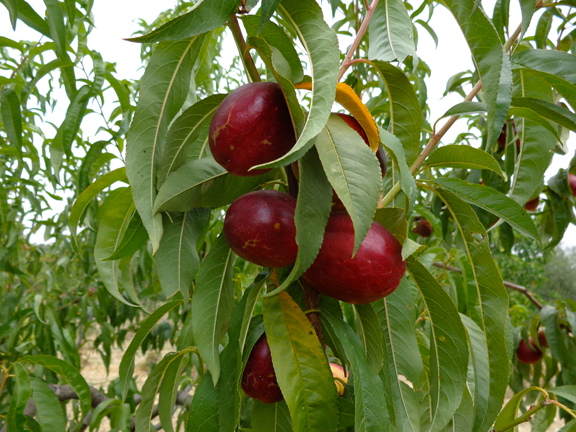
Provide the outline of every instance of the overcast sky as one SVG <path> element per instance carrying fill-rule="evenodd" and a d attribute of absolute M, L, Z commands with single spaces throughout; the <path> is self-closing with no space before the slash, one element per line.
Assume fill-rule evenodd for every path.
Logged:
<path fill-rule="evenodd" d="M 118 78 L 137 78 L 144 72 L 140 66 L 139 45 L 123 40 L 139 29 L 138 18 L 149 22 L 153 21 L 158 14 L 175 2 L 169 1 L 125 0 L 95 0 L 93 10 L 95 29 L 90 36 L 89 47 L 101 52 L 104 61 L 115 62 Z M 473 68 L 467 45 L 452 15 L 444 7 L 437 7 L 431 25 L 438 32 L 439 44 L 437 49 L 432 39 L 425 31 L 421 31 L 417 54 L 430 66 L 432 74 L 428 82 L 428 95 L 432 114 L 431 118 L 432 122 L 454 105 L 461 102 L 461 97 L 455 94 L 443 97 L 444 88 L 447 78 L 458 72 Z M 0 35 L 14 39 L 38 40 L 39 34 L 20 22 L 17 25 L 16 32 L 12 31 L 6 8 L 0 5 Z M 552 165 L 546 174 L 547 178 L 557 172 L 559 168 L 567 168 L 570 159 L 576 151 L 576 140 L 573 133 L 569 142 L 570 152 L 565 156 L 555 155 Z M 511 8 L 512 20 L 510 27 L 514 30 L 520 21 L 518 2 L 511 1 Z M 563 240 L 563 245 L 576 245 L 576 226 L 571 225 Z M 43 0 L 27 0 L 30 5 L 43 15 L 44 5 Z M 485 10 L 491 13 L 495 0 L 482 0 Z M 456 130 L 460 129 L 457 124 L 444 141 L 449 143 L 456 135 Z M 232 41 L 226 49 L 235 50 Z"/>

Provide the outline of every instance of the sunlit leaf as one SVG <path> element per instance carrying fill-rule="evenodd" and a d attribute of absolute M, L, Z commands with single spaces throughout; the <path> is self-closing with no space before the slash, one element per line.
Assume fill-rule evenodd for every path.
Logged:
<path fill-rule="evenodd" d="M 438 148 L 430 154 L 430 156 L 426 159 L 425 166 L 430 167 L 449 167 L 467 169 L 484 169 L 492 171 L 505 178 L 505 174 L 494 157 L 485 151 L 464 145 L 447 145 Z"/>
<path fill-rule="evenodd" d="M 368 58 L 372 60 L 392 61 L 397 60 L 402 63 L 409 56 L 416 57 L 416 49 L 413 34 L 412 23 L 405 5 L 403 1 L 399 0 L 382 0 L 377 5 L 369 24 L 369 41 Z"/>

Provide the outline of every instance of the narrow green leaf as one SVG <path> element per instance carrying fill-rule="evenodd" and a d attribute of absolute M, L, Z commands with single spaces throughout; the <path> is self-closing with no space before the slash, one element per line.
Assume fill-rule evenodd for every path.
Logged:
<path fill-rule="evenodd" d="M 78 397 L 83 416 L 87 415 L 91 408 L 92 398 L 90 388 L 86 381 L 79 371 L 65 361 L 49 355 L 35 355 L 33 356 L 27 356 L 20 359 L 20 362 L 27 363 L 32 363 L 47 368 L 61 377 L 70 385 Z"/>
<path fill-rule="evenodd" d="M 417 157 L 420 149 L 420 137 L 423 125 L 423 117 L 418 97 L 412 85 L 406 76 L 403 71 L 390 64 L 385 62 L 375 61 L 373 64 L 378 74 L 386 86 L 389 102 L 389 117 L 390 119 L 389 132 L 395 136 L 402 144 L 404 150 L 406 163 L 410 166 Z M 386 143 L 384 137 L 380 136 L 385 145 Z"/>
<path fill-rule="evenodd" d="M 95 407 L 92 413 L 90 420 L 90 432 L 92 432 L 99 429 L 103 418 L 107 416 L 114 416 L 115 412 L 122 406 L 122 402 L 120 400 L 111 398 L 105 400 Z"/>
<path fill-rule="evenodd" d="M 355 432 L 388 432 L 393 430 L 390 423 L 390 414 L 387 409 L 387 397 L 383 390 L 383 382 L 370 366 L 366 358 L 362 344 L 352 329 L 341 320 L 324 311 L 322 316 L 329 325 L 325 326 L 326 331 L 335 333 L 333 339 L 337 339 L 342 343 L 342 347 L 350 364 L 351 374 L 354 384 L 355 420 Z"/>
<path fill-rule="evenodd" d="M 178 42 L 168 42 L 160 44 L 155 48 L 140 84 L 139 102 L 127 138 L 127 151 L 126 155 L 127 175 L 133 191 L 135 205 L 149 234 L 154 252 L 158 249 L 162 233 L 162 216 L 153 212 L 156 195 L 157 165 L 162 157 L 168 126 L 184 103 L 190 86 L 190 76 L 203 40 L 203 36 Z"/>
<path fill-rule="evenodd" d="M 522 400 L 526 394 L 533 391 L 537 391 L 545 394 L 545 390 L 544 390 L 539 387 L 535 386 L 531 386 L 522 390 L 514 395 L 508 402 L 504 407 L 501 412 L 498 416 L 494 424 L 494 430 L 497 431 L 505 427 L 511 422 L 516 419 L 517 414 L 520 404 Z"/>
<path fill-rule="evenodd" d="M 151 432 L 154 428 L 151 424 L 152 414 L 157 393 L 163 384 L 166 377 L 175 371 L 179 372 L 186 355 L 194 349 L 190 348 L 176 353 L 169 353 L 155 366 L 143 385 L 141 394 L 142 398 L 135 414 L 135 430 L 142 432 Z M 161 419 L 163 428 L 168 431 L 173 430 L 171 422 L 171 414 L 167 419 L 165 414 L 166 406 L 164 405 L 167 401 L 162 401 L 163 415 Z M 164 398 L 168 398 L 169 401 L 175 400 L 174 393 L 174 387 L 172 386 L 169 394 L 163 394 Z M 169 378 L 173 385 L 175 377 Z M 173 404 L 167 408 L 171 411 Z M 165 420 L 170 420 L 167 424 Z"/>
<path fill-rule="evenodd" d="M 368 58 L 372 60 L 391 61 L 397 60 L 402 63 L 409 56 L 416 58 L 416 49 L 414 40 L 412 23 L 405 5 L 402 0 L 383 0 L 378 3 L 371 20 L 369 24 L 369 41 Z"/>
<path fill-rule="evenodd" d="M 272 356 L 276 377 L 290 411 L 294 432 L 317 431 L 336 432 L 338 424 L 338 416 L 337 393 L 324 351 L 311 324 L 304 313 L 284 290 L 276 296 L 264 297 L 264 325 Z"/>
<path fill-rule="evenodd" d="M 156 213 L 169 211 L 184 212 L 200 207 L 216 208 L 229 204 L 242 195 L 256 189 L 261 184 L 273 178 L 275 174 L 275 170 L 258 176 L 240 177 L 230 174 L 210 156 L 196 160 L 190 160 L 168 176 L 158 192 L 155 202 L 154 210 Z"/>
<path fill-rule="evenodd" d="M 176 300 L 164 304 L 146 318 L 140 325 L 128 347 L 122 357 L 119 367 L 119 383 L 122 394 L 122 401 L 126 398 L 134 369 L 134 362 L 137 351 L 143 341 L 148 335 L 157 322 L 167 313 L 176 307 L 182 304 L 182 300 Z"/>
<path fill-rule="evenodd" d="M 20 101 L 15 91 L 9 88 L 0 89 L 0 118 L 3 123 L 3 128 L 11 143 L 18 151 L 22 151 L 22 116 L 20 108 Z"/>
<path fill-rule="evenodd" d="M 195 3 L 192 7 L 190 11 L 171 20 L 146 35 L 127 39 L 133 42 L 145 43 L 165 41 L 172 41 L 186 39 L 194 37 L 215 29 L 224 25 L 240 4 L 240 0 L 203 0 Z"/>
<path fill-rule="evenodd" d="M 22 0 L 0 0 L 0 3 L 2 3 L 7 7 L 8 2 L 17 3 L 18 13 L 18 19 L 24 23 L 31 28 L 37 31 L 45 36 L 50 37 L 50 31 L 49 27 L 47 23 L 26 1 Z"/>
<path fill-rule="evenodd" d="M 384 361 L 383 333 L 379 318 L 374 309 L 369 303 L 365 305 L 355 305 L 356 315 L 356 331 L 364 347 L 368 362 L 375 372 L 379 373 L 382 368 Z"/>
<path fill-rule="evenodd" d="M 13 31 L 14 30 L 16 30 L 16 24 L 18 17 L 18 0 L 3 0 L 4 5 L 5 5 L 8 10 Z"/>
<path fill-rule="evenodd" d="M 119 243 L 115 248 L 113 253 L 109 257 L 105 258 L 105 261 L 116 260 L 127 257 L 133 256 L 135 252 L 141 248 L 144 243 L 149 239 L 146 231 L 138 214 L 133 211 L 129 218 L 128 226 L 126 228 Z"/>
<path fill-rule="evenodd" d="M 124 181 L 126 178 L 126 169 L 121 167 L 103 175 L 95 181 L 80 194 L 74 203 L 68 219 L 68 224 L 75 244 L 78 226 L 86 208 L 95 197 L 106 188 L 118 181 Z"/>
<path fill-rule="evenodd" d="M 510 104 L 512 93 L 512 74 L 509 56 L 505 50 L 498 34 L 492 23 L 485 14 L 481 7 L 477 7 L 474 0 L 447 0 L 446 4 L 454 15 L 465 36 L 471 51 L 481 79 L 484 91 L 484 98 L 488 109 L 487 128 L 487 140 L 489 145 L 495 142 L 503 127 Z"/>
<path fill-rule="evenodd" d="M 512 98 L 512 105 L 518 107 L 524 107 L 529 108 L 543 117 L 571 130 L 576 132 L 576 115 L 567 109 L 557 105 L 542 100 L 531 98 Z"/>
<path fill-rule="evenodd" d="M 113 254 L 122 241 L 123 234 L 127 228 L 132 215 L 134 211 L 131 189 L 128 187 L 116 189 L 110 193 L 103 203 L 99 211 L 99 222 L 94 249 L 94 256 L 100 276 L 110 294 L 123 303 L 129 306 L 136 306 L 140 303 L 137 298 L 130 299 L 137 304 L 130 303 L 120 292 L 121 286 L 121 273 L 118 261 L 106 261 L 107 258 Z"/>
<path fill-rule="evenodd" d="M 522 31 L 519 38 L 523 38 L 524 34 L 528 29 L 533 16 L 536 9 L 536 3 L 530 0 L 520 0 L 520 4 L 522 17 Z"/>
<path fill-rule="evenodd" d="M 187 109 L 174 121 L 170 128 L 166 142 L 163 157 L 158 169 L 158 184 L 161 185 L 165 182 L 166 176 L 182 166 L 187 158 L 194 160 L 202 158 L 209 154 L 208 139 L 207 140 L 209 125 L 213 114 L 226 95 L 214 94 L 198 102 Z"/>
<path fill-rule="evenodd" d="M 563 386 L 555 387 L 547 390 L 548 392 L 556 395 L 568 400 L 576 405 L 576 385 L 565 385 Z"/>
<path fill-rule="evenodd" d="M 337 114 L 331 114 L 325 129 L 318 136 L 315 143 L 323 168 L 330 183 L 345 207 L 353 222 L 355 234 L 354 253 L 358 250 L 371 224 L 381 192 L 381 173 L 379 164 L 374 154 L 358 134 L 352 129 Z"/>
<path fill-rule="evenodd" d="M 509 114 L 511 116 L 524 118 L 532 121 L 535 126 L 540 126 L 544 128 L 553 135 L 555 140 L 558 142 L 561 140 L 559 134 L 558 128 L 545 118 L 535 111 L 529 108 L 510 107 Z"/>
<path fill-rule="evenodd" d="M 450 420 L 460 405 L 465 386 L 468 366 L 468 350 L 465 329 L 459 317 L 457 309 L 452 300 L 430 272 L 417 260 L 413 257 L 409 257 L 406 261 L 407 267 L 421 294 L 429 314 L 431 324 L 430 347 L 430 370 L 431 424 L 428 430 L 433 431 L 442 430 Z"/>
<path fill-rule="evenodd" d="M 270 19 L 280 4 L 281 0 L 262 0 L 262 5 L 260 9 L 260 15 L 259 32 L 262 32 L 265 27 L 270 21 Z"/>
<path fill-rule="evenodd" d="M 455 115 L 461 116 L 467 114 L 485 112 L 487 111 L 487 107 L 485 103 L 479 102 L 465 101 L 467 102 L 462 102 L 457 104 L 453 106 L 440 117 L 441 118 L 449 117 Z"/>
<path fill-rule="evenodd" d="M 287 404 L 283 401 L 272 404 L 263 403 L 255 400 L 253 404 L 252 419 L 252 432 L 292 432 L 291 419 L 289 410 Z"/>
<path fill-rule="evenodd" d="M 31 378 L 30 382 L 31 382 L 33 393 L 33 398 L 36 405 L 36 412 L 35 416 L 38 422 L 41 426 L 43 432 L 61 432 L 66 430 L 66 421 L 65 412 L 58 398 L 54 392 L 44 381 L 37 378 Z"/>
<path fill-rule="evenodd" d="M 464 145 L 447 145 L 438 148 L 430 154 L 425 163 L 425 167 L 449 167 L 467 169 L 484 169 L 493 171 L 505 179 L 507 177 L 496 160 L 492 155 L 482 150 L 472 147 Z"/>
<path fill-rule="evenodd" d="M 17 432 L 28 431 L 24 426 L 25 422 L 25 418 L 24 411 L 29 399 L 32 395 L 32 390 L 30 380 L 27 372 L 20 363 L 14 363 L 13 366 L 15 379 L 16 381 L 13 394 L 12 395 L 6 419 L 7 432 Z"/>
<path fill-rule="evenodd" d="M 509 375 L 509 362 L 506 335 L 508 307 L 508 294 L 504 286 L 498 269 L 491 255 L 488 237 L 484 228 L 473 209 L 463 201 L 444 189 L 434 191 L 445 203 L 463 240 L 466 255 L 471 265 L 470 269 L 479 302 L 477 306 L 479 313 L 472 317 L 486 336 L 489 368 L 487 372 L 479 368 L 475 370 L 475 381 L 489 384 L 489 391 L 480 394 L 477 386 L 475 398 L 475 413 L 474 430 L 479 431 L 487 430 L 496 417 L 500 410 L 505 396 Z M 479 395 L 486 394 L 488 399 L 481 400 Z"/>
<path fill-rule="evenodd" d="M 162 290 L 167 299 L 180 290 L 185 300 L 190 299 L 190 288 L 197 270 L 200 260 L 197 250 L 197 244 L 201 234 L 209 222 L 210 216 L 210 210 L 203 208 L 199 208 L 187 213 L 175 214 L 165 220 L 164 232 L 157 255 L 157 268 Z"/>
<path fill-rule="evenodd" d="M 219 400 L 218 389 L 214 386 L 210 371 L 208 371 L 203 377 L 195 391 L 193 400 L 191 405 L 186 428 L 186 432 L 220 432 L 218 416 L 218 406 Z"/>
<path fill-rule="evenodd" d="M 448 431 L 469 432 L 473 432 L 474 414 L 474 401 L 470 393 L 470 390 L 465 386 L 461 404 L 455 413 L 447 429 Z"/>
<path fill-rule="evenodd" d="M 437 178 L 434 183 L 449 191 L 470 204 L 475 205 L 501 218 L 522 233 L 532 238 L 539 242 L 539 235 L 533 221 L 524 208 L 511 198 L 488 186 L 472 184 L 464 180 L 453 178 Z"/>
<path fill-rule="evenodd" d="M 313 139 L 321 132 L 327 121 L 334 100 L 339 68 L 339 51 L 335 32 L 324 22 L 321 7 L 313 0 L 292 0 L 280 4 L 279 11 L 288 24 L 292 26 L 309 57 L 312 74 L 312 93 L 310 110 L 304 127 L 294 147 L 284 156 L 270 163 L 259 165 L 258 168 L 273 167 L 288 164 L 301 158 L 304 154 L 314 143 Z"/>
<path fill-rule="evenodd" d="M 218 381 L 220 373 L 219 344 L 229 325 L 234 304 L 234 290 L 232 280 L 235 255 L 229 247 L 223 235 L 220 235 L 202 262 L 192 299 L 192 325 L 195 343 L 202 358 L 211 374 L 215 386 Z"/>

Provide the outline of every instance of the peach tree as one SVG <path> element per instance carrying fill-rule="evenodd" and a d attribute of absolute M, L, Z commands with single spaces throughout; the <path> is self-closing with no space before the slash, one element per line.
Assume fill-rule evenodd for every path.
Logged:
<path fill-rule="evenodd" d="M 66 210 L 68 254 L 86 254 L 84 261 L 103 288 L 98 292 L 133 317 L 133 339 L 125 344 L 117 381 L 107 392 L 89 386 L 75 357 L 36 348 L 5 360 L 0 391 L 7 382 L 6 431 L 95 428 L 107 416 L 113 430 L 260 431 L 507 431 L 530 419 L 534 431 L 546 431 L 559 414 L 564 420 L 563 432 L 576 429 L 576 298 L 545 305 L 524 287 L 502 279 L 492 251 L 515 254 L 518 242 L 528 240 L 544 253 L 558 245 L 574 218 L 576 159 L 544 181 L 554 153 L 566 154 L 570 132 L 576 131 L 575 1 L 520 0 L 518 16 L 510 13 L 510 0 L 498 0 L 491 11 L 483 1 L 202 0 L 182 3 L 131 42 L 142 44 L 146 70 L 136 87 L 120 83 L 93 52 L 94 72 L 78 90 L 68 54 L 73 40 L 84 41 L 90 13 L 80 17 L 72 2 L 47 1 L 46 19 L 36 14 L 24 0 L 1 0 L 14 20 L 43 31 L 58 47 L 53 65 L 70 98 L 69 110 L 54 139 L 46 143 L 45 163 L 54 184 L 65 184 L 79 165 L 83 181 L 71 182 L 75 200 Z M 468 46 L 475 68 L 444 79 L 447 93 L 461 94 L 462 100 L 437 118 L 431 118 L 427 88 L 431 71 L 418 54 L 418 39 L 429 36 L 440 43 L 432 18 L 442 7 L 450 12 Z M 7 171 L 17 184 L 27 179 L 18 171 L 27 113 L 25 97 L 47 71 L 37 64 L 37 75 L 17 81 L 21 67 L 0 86 L 2 157 L 13 157 Z M 80 128 L 90 98 L 98 99 L 104 80 L 119 102 L 109 119 L 110 141 L 82 141 Z M 137 350 L 147 351 L 150 338 L 165 323 L 174 349 L 154 366 L 141 389 L 133 380 Z M 532 316 L 522 321 L 510 314 L 509 289 L 521 292 L 532 304 Z M 20 277 L 12 257 L 5 254 L 3 268 L 14 278 Z M 59 402 L 77 398 L 71 418 L 67 418 Z M 62 347 L 70 343 L 70 333 L 59 332 L 53 326 Z M 127 325 L 121 318 L 108 330 L 111 334 Z M 72 146 L 76 140 L 84 154 L 79 160 Z M 11 190 L 3 199 L 8 205 L 18 194 Z M 120 153 L 103 157 L 111 143 Z M 222 56 L 231 44 L 236 46 L 236 55 Z M 43 300 L 35 297 L 31 308 L 38 311 Z M 0 343 L 11 331 L 2 324 Z M 38 320 L 50 322 L 52 316 L 37 314 Z M 3 206 L 2 224 L 11 213 Z"/>

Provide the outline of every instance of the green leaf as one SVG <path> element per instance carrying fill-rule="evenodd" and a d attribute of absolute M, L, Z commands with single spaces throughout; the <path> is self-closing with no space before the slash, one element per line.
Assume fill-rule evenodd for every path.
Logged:
<path fill-rule="evenodd" d="M 377 5 L 369 24 L 369 41 L 368 58 L 372 60 L 391 61 L 397 60 L 402 63 L 408 56 L 416 57 L 416 49 L 414 40 L 412 23 L 405 5 L 402 0 L 382 0 Z"/>
<path fill-rule="evenodd" d="M 382 79 L 386 86 L 389 102 L 389 114 L 390 122 L 388 131 L 392 134 L 400 141 L 404 150 L 406 163 L 410 165 L 417 158 L 420 148 L 420 137 L 423 125 L 423 117 L 418 97 L 412 85 L 406 76 L 403 71 L 386 62 L 375 61 L 373 64 L 379 77 Z M 381 138 L 386 146 L 384 140 L 381 134 Z"/>
<path fill-rule="evenodd" d="M 186 359 L 185 355 L 192 351 L 193 347 L 176 353 L 169 353 L 155 366 L 143 385 L 141 395 L 141 401 L 135 413 L 135 430 L 142 432 L 149 432 L 157 429 L 152 427 L 151 422 L 157 392 L 164 384 L 164 380 L 167 378 L 172 385 L 168 394 L 164 394 L 162 399 L 175 400 L 174 391 L 174 379 L 178 377 L 182 366 L 182 362 Z M 166 419 L 165 412 L 166 408 L 164 400 L 162 406 L 163 414 L 161 420 L 163 420 L 162 425 L 166 431 L 172 430 L 171 415 Z M 167 408 L 171 411 L 174 405 L 171 405 Z M 176 376 L 171 376 L 175 370 Z M 168 424 L 165 420 L 169 420 Z"/>
<path fill-rule="evenodd" d="M 520 4 L 522 17 L 522 31 L 519 38 L 523 38 L 524 34 L 528 29 L 533 16 L 536 9 L 536 3 L 530 0 L 520 0 Z"/>
<path fill-rule="evenodd" d="M 92 412 L 90 420 L 90 432 L 97 430 L 99 428 L 103 418 L 107 416 L 115 416 L 116 412 L 122 407 L 122 402 L 117 399 L 106 399 L 97 406 Z"/>
<path fill-rule="evenodd" d="M 65 64 L 70 64 L 72 63 L 68 54 L 67 50 L 69 46 L 64 15 L 61 4 L 58 0 L 43 0 L 46 7 L 46 21 L 48 25 L 49 32 L 48 36 L 54 41 L 56 56 Z M 67 94 L 71 100 L 76 97 L 76 79 L 74 73 L 74 68 L 66 67 L 62 69 L 62 77 Z"/>
<path fill-rule="evenodd" d="M 202 358 L 211 374 L 215 386 L 218 381 L 220 373 L 219 344 L 229 325 L 234 304 L 234 289 L 232 281 L 235 255 L 229 247 L 223 235 L 220 235 L 207 254 L 201 264 L 192 300 L 192 325 L 195 343 Z"/>
<path fill-rule="evenodd" d="M 275 432 L 292 432 L 291 419 L 289 410 L 287 404 L 283 401 L 272 404 L 262 403 L 254 399 L 252 415 L 252 432 L 269 432 L 272 430 Z"/>
<path fill-rule="evenodd" d="M 133 211 L 127 226 L 123 234 L 119 244 L 115 247 L 114 251 L 109 257 L 105 258 L 106 261 L 113 260 L 118 260 L 122 258 L 133 256 L 135 252 L 141 248 L 148 239 L 147 233 L 138 214 Z"/>
<path fill-rule="evenodd" d="M 14 391 L 10 400 L 10 403 L 6 419 L 7 432 L 17 432 L 28 431 L 24 426 L 25 422 L 25 418 L 24 411 L 28 401 L 32 394 L 32 390 L 30 380 L 27 372 L 20 363 L 13 363 L 15 381 Z"/>
<path fill-rule="evenodd" d="M 192 7 L 190 11 L 171 20 L 146 35 L 127 39 L 128 40 L 134 42 L 144 43 L 179 40 L 191 38 L 213 30 L 224 25 L 235 11 L 240 3 L 240 0 L 204 0 L 196 2 Z"/>
<path fill-rule="evenodd" d="M 107 258 L 112 255 L 121 243 L 125 232 L 128 226 L 134 210 L 131 189 L 129 187 L 116 189 L 110 193 L 103 203 L 99 211 L 99 222 L 94 249 L 94 256 L 100 276 L 110 294 L 123 303 L 129 306 L 135 306 L 139 305 L 138 298 L 130 294 L 131 299 L 137 304 L 131 303 L 124 298 L 120 291 L 122 283 L 121 276 L 122 276 L 118 261 L 106 261 Z"/>
<path fill-rule="evenodd" d="M 260 13 L 259 32 L 262 32 L 265 27 L 270 21 L 270 19 L 280 4 L 281 0 L 262 0 L 262 5 L 260 9 Z"/>
<path fill-rule="evenodd" d="M 482 150 L 472 147 L 464 145 L 447 145 L 438 148 L 432 152 L 425 162 L 425 167 L 448 167 L 466 169 L 481 169 L 490 170 L 496 173 L 506 180 L 506 175 L 502 170 L 495 158 L 490 154 Z"/>
<path fill-rule="evenodd" d="M 26 1 L 22 0 L 0 0 L 0 3 L 3 3 L 8 9 L 8 1 L 12 4 L 16 3 L 18 12 L 18 19 L 24 23 L 31 28 L 37 31 L 45 36 L 50 37 L 50 30 L 48 25 L 46 21 L 39 15 L 35 11 Z"/>
<path fill-rule="evenodd" d="M 457 104 L 453 106 L 444 113 L 440 118 L 450 117 L 455 115 L 460 116 L 473 113 L 477 113 L 486 112 L 487 108 L 485 103 L 479 102 L 466 101 Z"/>
<path fill-rule="evenodd" d="M 555 141 L 559 142 L 560 140 L 559 132 L 556 125 L 554 125 L 548 120 L 535 111 L 529 108 L 511 107 L 509 111 L 509 116 L 521 117 L 532 121 L 535 126 L 540 126 L 544 128 L 554 136 Z"/>
<path fill-rule="evenodd" d="M 80 403 L 80 406 L 83 416 L 87 415 L 91 408 L 92 398 L 90 388 L 83 376 L 75 368 L 65 361 L 49 355 L 35 355 L 31 356 L 27 356 L 20 359 L 20 362 L 27 363 L 32 363 L 46 368 L 57 374 L 66 382 L 67 382 L 77 395 Z"/>
<path fill-rule="evenodd" d="M 324 327 L 326 332 L 333 333 L 332 339 L 340 341 L 347 358 L 350 363 L 351 375 L 354 381 L 355 425 L 355 432 L 388 432 L 393 430 L 390 423 L 390 414 L 386 408 L 388 404 L 382 381 L 370 366 L 364 352 L 364 348 L 355 333 L 346 323 L 327 312 L 323 312 L 322 317 L 329 324 Z"/>
<path fill-rule="evenodd" d="M 188 422 L 186 428 L 186 432 L 220 432 L 218 416 L 218 405 L 219 401 L 218 394 L 218 389 L 214 386 L 210 371 L 208 371 L 203 377 L 195 391 L 188 417 Z"/>
<path fill-rule="evenodd" d="M 58 398 L 54 392 L 44 381 L 37 378 L 31 378 L 31 383 L 33 391 L 33 397 L 36 407 L 36 412 L 35 416 L 38 422 L 41 426 L 43 432 L 61 432 L 66 430 L 66 421 L 65 412 Z"/>
<path fill-rule="evenodd" d="M 16 24 L 18 17 L 18 0 L 3 0 L 4 5 L 5 5 L 8 10 L 12 27 L 12 28 L 15 32 L 16 29 Z"/>
<path fill-rule="evenodd" d="M 313 0 L 294 0 L 280 4 L 279 11 L 289 26 L 293 28 L 309 57 L 312 76 L 312 93 L 310 110 L 304 127 L 294 147 L 284 156 L 275 161 L 257 166 L 257 168 L 272 167 L 289 164 L 301 158 L 304 154 L 314 143 L 313 139 L 321 132 L 327 122 L 330 111 L 334 101 L 339 67 L 339 51 L 335 32 L 324 22 L 321 7 Z"/>
<path fill-rule="evenodd" d="M 126 177 L 126 168 L 120 167 L 103 175 L 86 188 L 78 197 L 74 203 L 68 219 L 68 224 L 70 228 L 71 235 L 74 241 L 76 245 L 76 240 L 78 225 L 87 207 L 96 196 L 106 188 L 118 181 L 125 181 Z"/>
<path fill-rule="evenodd" d="M 475 205 L 495 215 L 508 223 L 520 232 L 532 238 L 539 242 L 539 235 L 532 219 L 528 214 L 525 209 L 512 199 L 494 189 L 487 186 L 470 183 L 464 180 L 453 178 L 437 178 L 434 183 L 449 191 L 470 204 Z"/>
<path fill-rule="evenodd" d="M 543 117 L 571 130 L 576 132 L 576 115 L 567 109 L 557 105 L 542 100 L 531 98 L 512 98 L 512 105 L 518 107 L 524 107 L 529 108 Z"/>
<path fill-rule="evenodd" d="M 163 157 L 158 169 L 158 184 L 162 185 L 168 175 L 182 166 L 185 162 L 186 158 L 193 160 L 202 158 L 209 154 L 208 139 L 208 129 L 214 112 L 226 95 L 214 94 L 196 103 L 184 111 L 174 122 L 170 128 L 166 142 Z"/>
<path fill-rule="evenodd" d="M 290 411 L 294 432 L 317 431 L 336 432 L 338 425 L 338 416 L 337 393 L 324 351 L 311 324 L 304 313 L 284 290 L 276 296 L 264 297 L 264 325 L 272 356 L 276 377 Z"/>
<path fill-rule="evenodd" d="M 381 172 L 379 164 L 374 154 L 358 134 L 351 128 L 337 114 L 332 114 L 325 128 L 316 139 L 315 147 L 317 148 L 320 159 L 327 178 L 345 207 L 352 220 L 354 226 L 355 238 L 353 254 L 357 251 L 371 225 L 381 191 Z"/>
<path fill-rule="evenodd" d="M 305 271 L 314 261 L 321 247 L 323 241 L 325 228 L 330 214 L 332 193 L 332 188 L 322 168 L 316 148 L 311 148 L 298 163 L 300 176 L 299 189 L 295 214 L 296 240 L 298 247 L 298 255 L 290 273 L 278 288 L 266 295 L 274 295 L 285 289 Z"/>
<path fill-rule="evenodd" d="M 447 430 L 454 431 L 473 431 L 474 413 L 474 401 L 470 393 L 469 389 L 465 386 L 464 392 L 461 403 L 459 407 L 452 418 L 451 422 L 448 426 Z"/>
<path fill-rule="evenodd" d="M 229 204 L 242 195 L 256 189 L 260 184 L 264 183 L 275 176 L 275 170 L 258 176 L 240 177 L 230 174 L 210 156 L 202 159 L 188 161 L 182 166 L 168 176 L 158 192 L 155 202 L 155 213 L 172 211 L 183 212 L 200 207 L 216 208 Z"/>
<path fill-rule="evenodd" d="M 162 290 L 166 298 L 169 298 L 177 292 L 181 292 L 185 300 L 190 299 L 190 289 L 200 261 L 197 249 L 197 244 L 201 234 L 208 224 L 210 217 L 210 210 L 203 208 L 199 208 L 186 213 L 174 214 L 165 220 L 164 232 L 157 255 L 156 263 Z"/>
<path fill-rule="evenodd" d="M 430 431 L 442 430 L 450 420 L 460 405 L 465 386 L 468 366 L 468 350 L 465 329 L 459 317 L 457 309 L 452 300 L 435 278 L 420 262 L 413 257 L 409 257 L 406 261 L 407 267 L 421 294 L 428 312 L 431 325 L 430 350 L 430 376 L 431 420 Z"/>
<path fill-rule="evenodd" d="M 462 30 L 470 48 L 484 89 L 484 97 L 487 107 L 488 114 L 487 123 L 487 141 L 489 146 L 495 142 L 502 130 L 510 104 L 512 93 L 512 75 L 509 57 L 503 46 L 499 36 L 491 21 L 487 17 L 481 7 L 477 7 L 475 0 L 447 0 L 446 4 L 452 12 Z"/>
<path fill-rule="evenodd" d="M 370 365 L 375 372 L 379 373 L 382 368 L 384 361 L 383 333 L 379 318 L 374 309 L 369 303 L 364 305 L 355 305 L 356 315 L 356 331 L 364 347 L 366 353 L 366 357 Z"/>
<path fill-rule="evenodd" d="M 498 416 L 494 424 L 494 429 L 497 431 L 505 427 L 511 422 L 516 419 L 516 415 L 520 406 L 522 400 L 526 394 L 533 391 L 537 391 L 546 394 L 544 390 L 539 387 L 535 386 L 531 386 L 522 390 L 514 395 L 508 402 L 504 407 L 501 412 Z"/>
<path fill-rule="evenodd" d="M 190 86 L 190 76 L 204 37 L 195 37 L 192 39 L 179 42 L 168 42 L 159 44 L 155 49 L 140 83 L 140 92 L 138 105 L 127 138 L 126 162 L 128 178 L 133 192 L 135 205 L 149 234 L 154 253 L 158 248 L 162 234 L 162 216 L 153 212 L 156 195 L 156 185 L 157 165 L 162 157 L 166 135 L 169 125 L 184 103 Z"/>
<path fill-rule="evenodd" d="M 511 58 L 513 66 L 515 70 L 530 69 L 556 89 L 569 103 L 576 110 L 576 56 L 557 50 L 531 49 L 515 53 Z"/>
<path fill-rule="evenodd" d="M 143 321 L 141 323 L 133 338 L 121 359 L 119 367 L 119 383 L 122 395 L 122 400 L 125 400 L 129 390 L 130 382 L 134 369 L 134 362 L 137 350 L 159 320 L 167 313 L 176 307 L 182 304 L 182 300 L 177 300 L 166 303 L 158 308 Z"/>
<path fill-rule="evenodd" d="M 576 385 L 565 385 L 563 386 L 556 387 L 549 389 L 547 389 L 548 393 L 551 393 L 561 397 L 568 400 L 576 405 Z"/>
<path fill-rule="evenodd" d="M 22 147 L 22 114 L 20 108 L 20 102 L 17 94 L 11 88 L 0 89 L 0 118 L 3 124 L 3 128 L 12 145 L 21 151 Z"/>
<path fill-rule="evenodd" d="M 476 295 L 479 301 L 477 314 L 472 317 L 486 337 L 489 367 L 487 372 L 481 369 L 475 369 L 475 381 L 489 384 L 489 391 L 482 393 L 481 387 L 476 387 L 474 431 L 487 430 L 494 420 L 500 410 L 505 396 L 509 375 L 509 363 L 506 333 L 508 310 L 508 294 L 504 286 L 498 269 L 491 255 L 488 237 L 484 228 L 473 209 L 463 201 L 445 190 L 435 190 L 435 192 L 445 203 L 463 240 L 466 255 L 471 265 L 471 274 Z"/>

